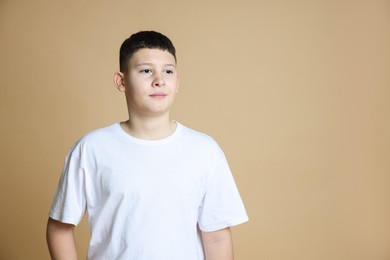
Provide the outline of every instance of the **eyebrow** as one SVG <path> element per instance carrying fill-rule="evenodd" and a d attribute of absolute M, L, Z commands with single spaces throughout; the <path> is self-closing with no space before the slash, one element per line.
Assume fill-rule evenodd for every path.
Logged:
<path fill-rule="evenodd" d="M 139 64 L 135 64 L 135 67 L 143 66 L 147 65 L 149 66 L 156 65 L 153 63 L 137 63 Z M 166 63 L 168 64 L 163 64 L 163 66 L 171 66 L 176 68 L 176 64 Z"/>

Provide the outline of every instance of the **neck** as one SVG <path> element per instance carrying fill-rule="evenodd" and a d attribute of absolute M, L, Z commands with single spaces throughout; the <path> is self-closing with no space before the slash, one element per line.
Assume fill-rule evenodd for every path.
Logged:
<path fill-rule="evenodd" d="M 164 117 L 148 118 L 144 118 L 130 117 L 126 122 L 121 122 L 121 126 L 123 130 L 132 136 L 138 138 L 146 140 L 156 140 L 165 138 L 171 135 L 175 131 L 176 127 L 176 123 L 169 119 L 169 115 Z"/>

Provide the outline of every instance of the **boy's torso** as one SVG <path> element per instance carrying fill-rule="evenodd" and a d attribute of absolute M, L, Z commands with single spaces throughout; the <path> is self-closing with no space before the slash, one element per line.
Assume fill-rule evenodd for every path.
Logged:
<path fill-rule="evenodd" d="M 197 136 L 192 133 L 179 133 L 159 142 L 143 142 L 130 137 L 121 135 L 120 129 L 111 129 L 106 133 L 96 133 L 85 139 L 79 150 L 80 163 L 85 172 L 87 208 L 89 213 L 89 222 L 92 232 L 89 253 L 89 258 L 93 259 L 118 258 L 118 252 L 122 252 L 132 259 L 192 259 L 196 260 L 203 259 L 203 252 L 197 228 L 198 212 L 207 184 L 209 171 L 213 166 L 216 152 L 210 149 L 210 140 L 201 135 Z M 182 125 L 178 131 L 184 131 Z M 111 255 L 110 252 L 115 252 L 116 256 Z"/>

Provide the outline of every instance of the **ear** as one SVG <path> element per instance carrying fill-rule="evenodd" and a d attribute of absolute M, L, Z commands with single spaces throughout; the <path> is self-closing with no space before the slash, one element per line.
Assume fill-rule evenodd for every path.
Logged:
<path fill-rule="evenodd" d="M 113 80 L 115 85 L 120 92 L 124 92 L 126 91 L 124 78 L 124 74 L 121 72 L 116 72 L 114 75 Z"/>

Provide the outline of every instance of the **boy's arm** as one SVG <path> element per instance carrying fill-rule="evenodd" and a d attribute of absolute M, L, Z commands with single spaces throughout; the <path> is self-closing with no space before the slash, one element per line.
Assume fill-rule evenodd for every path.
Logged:
<path fill-rule="evenodd" d="M 52 260 L 76 260 L 77 258 L 76 246 L 74 236 L 74 225 L 63 223 L 50 218 L 49 219 L 47 225 L 46 235 L 47 241 L 48 246 L 51 257 Z"/>
<path fill-rule="evenodd" d="M 233 251 L 232 239 L 231 235 L 230 228 L 225 228 L 223 229 L 211 232 L 201 232 L 203 244 L 205 252 L 206 260 L 234 260 Z"/>

